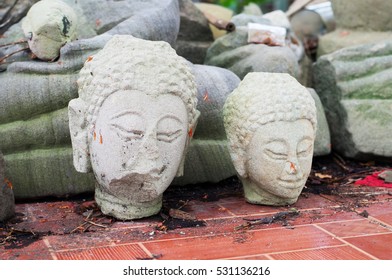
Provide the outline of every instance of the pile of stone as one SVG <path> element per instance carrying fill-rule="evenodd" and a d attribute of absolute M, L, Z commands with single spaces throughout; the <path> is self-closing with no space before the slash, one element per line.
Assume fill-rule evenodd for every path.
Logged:
<path fill-rule="evenodd" d="M 276 81 L 288 74 L 304 86 L 299 92 L 311 95 L 316 108 L 317 120 L 315 124 L 314 156 L 328 155 L 333 149 L 347 157 L 367 159 L 392 156 L 392 106 L 391 83 L 392 41 L 388 41 L 392 27 L 392 21 L 387 12 L 392 7 L 389 1 L 358 0 L 355 4 L 342 0 L 331 0 L 338 29 L 319 38 L 318 59 L 312 68 L 300 36 L 296 33 L 287 14 L 279 11 L 264 14 L 256 7 L 248 7 L 245 12 L 226 19 L 236 28 L 218 33 L 212 30 L 211 17 L 220 18 L 213 6 L 193 4 L 190 0 L 111 1 L 110 6 L 106 0 L 93 1 L 41 0 L 39 5 L 67 5 L 67 13 L 62 17 L 57 8 L 50 6 L 56 16 L 47 21 L 41 21 L 32 8 L 23 20 L 11 26 L 0 38 L 0 55 L 8 57 L 1 62 L 0 83 L 2 87 L 0 95 L 0 148 L 3 152 L 9 179 L 18 187 L 14 189 L 16 198 L 33 198 L 49 196 L 63 196 L 94 191 L 97 174 L 76 172 L 74 164 L 75 149 L 72 145 L 69 123 L 68 103 L 79 96 L 80 90 L 77 82 L 81 69 L 89 63 L 94 63 L 94 57 L 117 35 L 126 35 L 150 41 L 165 41 L 182 57 L 186 59 L 197 89 L 197 109 L 200 113 L 196 131 L 188 131 L 192 137 L 185 160 L 183 177 L 174 178 L 173 185 L 216 182 L 238 174 L 229 151 L 223 116 L 223 108 L 228 97 L 246 76 L 254 72 L 276 73 Z M 294 82 L 275 90 L 280 94 L 290 91 Z M 43 30 L 49 26 L 54 33 L 43 41 Z M 321 22 L 319 28 L 312 31 L 311 36 L 321 36 Z M 11 56 L 20 47 L 28 47 L 31 52 L 23 51 Z M 258 85 L 260 89 L 268 90 L 270 82 Z M 93 128 L 89 137 L 100 137 Z M 27 44 L 12 44 L 27 38 Z M 115 79 L 109 72 L 104 79 Z M 2 191 L 10 193 L 10 187 L 3 187 Z M 84 156 L 94 158 L 87 150 Z M 83 127 L 85 122 L 76 123 Z M 77 132 L 73 137 L 81 137 Z"/>

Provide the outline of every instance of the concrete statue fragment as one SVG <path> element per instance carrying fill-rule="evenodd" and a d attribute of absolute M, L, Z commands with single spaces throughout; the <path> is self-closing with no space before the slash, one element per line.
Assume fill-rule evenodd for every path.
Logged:
<path fill-rule="evenodd" d="M 301 85 L 296 79 L 287 74 L 269 73 L 249 73 L 227 99 L 224 109 L 224 123 L 228 139 L 229 149 L 233 163 L 243 185 L 246 200 L 251 203 L 270 205 L 284 205 L 291 204 L 296 202 L 303 188 L 310 173 L 317 123 L 315 102 L 307 89 Z"/>
<path fill-rule="evenodd" d="M 60 0 L 42 0 L 33 5 L 22 22 L 22 28 L 30 49 L 37 57 L 43 60 L 52 60 L 58 57 L 62 46 L 71 41 L 76 39 L 77 35 L 76 30 L 77 30 L 78 20 L 77 15 L 71 6 Z"/>
<path fill-rule="evenodd" d="M 15 201 L 11 182 L 8 181 L 5 177 L 5 162 L 3 156 L 3 155 L 0 151 L 0 221 L 3 222 L 14 216 L 15 212 Z"/>
<path fill-rule="evenodd" d="M 79 98 L 71 100 L 69 104 L 69 117 L 72 145 L 74 153 L 74 165 L 77 171 L 84 172 L 93 171 L 96 179 L 95 198 L 103 213 L 122 219 L 134 219 L 154 215 L 160 211 L 162 203 L 162 195 L 176 175 L 182 175 L 185 154 L 190 140 L 195 130 L 199 113 L 196 109 L 197 101 L 197 89 L 193 75 L 185 60 L 177 55 L 168 43 L 147 41 L 128 36 L 117 36 L 113 37 L 101 51 L 86 61 L 78 80 Z"/>

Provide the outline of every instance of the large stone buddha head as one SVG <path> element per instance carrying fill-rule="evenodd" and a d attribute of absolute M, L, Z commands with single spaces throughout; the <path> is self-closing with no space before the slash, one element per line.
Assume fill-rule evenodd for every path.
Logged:
<path fill-rule="evenodd" d="M 286 205 L 296 202 L 305 184 L 311 169 L 314 142 L 316 130 L 316 109 L 314 101 L 307 89 L 298 83 L 296 79 L 287 74 L 259 73 L 251 73 L 246 76 L 237 89 L 233 91 L 226 101 L 224 109 L 224 121 L 229 144 L 229 149 L 234 165 L 243 185 L 245 197 L 249 203 L 271 205 Z"/>
<path fill-rule="evenodd" d="M 168 43 L 139 40 L 131 36 L 114 36 L 101 51 L 87 60 L 81 71 L 78 83 L 80 97 L 69 102 L 69 114 L 71 135 L 74 154 L 74 165 L 78 172 L 88 172 L 93 170 L 96 180 L 95 198 L 103 213 L 115 216 L 120 219 L 132 219 L 145 217 L 158 213 L 161 207 L 163 193 L 176 175 L 182 175 L 185 153 L 196 126 L 199 113 L 196 109 L 197 100 L 196 96 L 197 90 L 193 76 L 184 59 L 178 56 Z"/>

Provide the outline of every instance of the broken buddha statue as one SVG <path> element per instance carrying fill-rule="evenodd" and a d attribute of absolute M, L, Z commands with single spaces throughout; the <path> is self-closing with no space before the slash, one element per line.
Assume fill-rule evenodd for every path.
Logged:
<path fill-rule="evenodd" d="M 100 52 L 88 59 L 82 69 L 78 80 L 79 98 L 71 100 L 69 104 L 69 114 L 71 137 L 74 155 L 74 166 L 78 172 L 88 172 L 92 169 L 96 178 L 95 199 L 103 213 L 121 219 L 135 219 L 154 215 L 160 211 L 162 204 L 162 195 L 176 175 L 182 175 L 185 153 L 194 131 L 199 113 L 196 109 L 197 101 L 197 90 L 194 78 L 184 59 L 178 56 L 168 43 L 149 41 L 135 38 L 129 35 L 115 35 Z"/>
<path fill-rule="evenodd" d="M 288 205 L 296 202 L 303 188 L 310 173 L 313 155 L 314 140 L 316 133 L 316 109 L 314 101 L 308 90 L 304 87 L 294 78 L 287 74 L 273 73 L 260 73 L 249 73 L 240 84 L 229 96 L 224 107 L 224 121 L 231 157 L 236 170 L 243 185 L 245 198 L 249 203 L 268 205 Z"/>

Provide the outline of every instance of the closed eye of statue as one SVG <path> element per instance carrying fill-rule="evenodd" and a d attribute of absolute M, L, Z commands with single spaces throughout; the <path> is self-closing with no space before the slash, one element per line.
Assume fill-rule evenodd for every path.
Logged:
<path fill-rule="evenodd" d="M 158 141 L 161 141 L 169 143 L 173 142 L 185 133 L 184 123 L 177 117 L 173 115 L 169 114 L 162 117 L 157 124 L 157 137 Z"/>
<path fill-rule="evenodd" d="M 286 145 L 281 141 L 272 141 L 265 145 L 264 150 L 265 155 L 266 155 L 270 158 L 276 160 L 286 160 L 288 157 L 288 151 Z"/>
<path fill-rule="evenodd" d="M 162 141 L 170 143 L 177 139 L 177 138 L 181 136 L 182 131 L 183 130 L 179 129 L 175 131 L 165 131 L 157 132 L 157 137 L 158 141 Z"/>
<path fill-rule="evenodd" d="M 144 132 L 143 130 L 126 128 L 118 124 L 112 124 L 112 127 L 115 128 L 118 133 L 119 136 L 125 140 L 139 140 L 143 138 L 145 133 Z"/>
<path fill-rule="evenodd" d="M 306 157 L 312 154 L 312 151 L 313 143 L 311 139 L 306 138 L 304 139 L 298 143 L 297 150 L 297 156 L 300 157 Z"/>

